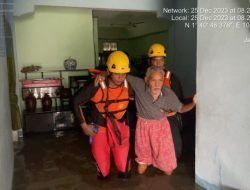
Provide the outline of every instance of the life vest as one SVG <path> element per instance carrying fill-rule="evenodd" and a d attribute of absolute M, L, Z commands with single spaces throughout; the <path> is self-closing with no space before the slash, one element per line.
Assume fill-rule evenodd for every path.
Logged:
<path fill-rule="evenodd" d="M 170 80 L 171 76 L 171 72 L 170 71 L 166 71 L 165 73 L 164 80 L 164 86 L 166 86 L 170 88 L 171 86 L 171 81 Z"/>
<path fill-rule="evenodd" d="M 97 91 L 95 95 L 91 98 L 91 101 L 94 102 L 96 107 L 105 119 L 106 118 L 106 114 L 106 110 L 110 113 L 112 113 L 115 119 L 119 119 L 118 120 L 122 118 L 126 112 L 127 107 L 129 102 L 129 98 L 128 85 L 127 81 L 125 80 L 123 85 L 119 87 L 115 88 L 107 88 L 105 83 L 103 82 L 100 87 Z M 106 109 L 105 111 L 105 106 L 106 108 Z"/>
<path fill-rule="evenodd" d="M 92 78 L 96 78 L 96 75 L 98 75 L 102 73 L 103 71 L 97 69 L 91 68 L 92 69 L 88 69 L 88 71 Z"/>

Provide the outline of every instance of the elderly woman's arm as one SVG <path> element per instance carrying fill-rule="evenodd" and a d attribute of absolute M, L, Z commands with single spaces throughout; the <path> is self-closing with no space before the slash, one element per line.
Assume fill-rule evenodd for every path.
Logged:
<path fill-rule="evenodd" d="M 193 109 L 195 107 L 196 103 L 196 93 L 193 98 L 193 101 L 190 103 L 183 105 L 180 111 L 180 113 L 184 113 L 189 111 Z"/>
<path fill-rule="evenodd" d="M 139 88 L 144 88 L 145 86 L 145 81 L 142 79 L 138 77 L 137 77 L 127 74 L 127 75 L 126 79 L 133 90 L 135 91 Z M 107 72 L 103 72 L 103 73 L 96 75 L 96 77 L 94 83 L 96 87 L 103 81 L 108 77 L 108 73 Z"/>
<path fill-rule="evenodd" d="M 168 111 L 172 111 L 176 112 L 183 113 L 187 112 L 194 108 L 196 104 L 196 94 L 193 98 L 193 101 L 190 103 L 186 104 L 182 104 L 174 92 L 170 89 L 166 87 L 163 87 L 163 94 L 165 101 L 164 105 L 165 109 L 163 110 Z"/>
<path fill-rule="evenodd" d="M 141 88 L 145 88 L 145 81 L 142 79 L 138 77 L 133 76 L 128 74 L 126 80 L 127 78 L 127 80 L 131 87 L 136 93 L 137 89 Z"/>

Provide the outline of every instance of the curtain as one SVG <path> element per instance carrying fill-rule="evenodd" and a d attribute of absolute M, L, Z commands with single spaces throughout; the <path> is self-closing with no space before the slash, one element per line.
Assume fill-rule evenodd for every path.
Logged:
<path fill-rule="evenodd" d="M 5 40 L 5 46 L 7 58 L 8 77 L 9 85 L 9 91 L 10 107 L 11 111 L 12 129 L 16 130 L 22 127 L 22 123 L 20 111 L 18 103 L 18 97 L 16 94 L 16 70 L 14 56 L 12 35 L 11 24 L 13 24 L 13 1 L 7 1 L 5 0 L 1 7 L 2 16 L 1 14 L 1 16 L 3 21 L 3 25 Z"/>

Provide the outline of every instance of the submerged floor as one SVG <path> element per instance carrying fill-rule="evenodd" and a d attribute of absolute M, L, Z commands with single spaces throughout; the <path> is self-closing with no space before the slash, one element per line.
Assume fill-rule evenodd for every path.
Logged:
<path fill-rule="evenodd" d="M 149 168 L 145 175 L 140 175 L 136 174 L 136 165 L 133 161 L 132 177 L 125 181 L 118 178 L 114 166 L 111 171 L 111 178 L 102 182 L 96 178 L 96 170 L 90 155 L 88 140 L 80 131 L 67 131 L 65 132 L 58 132 L 55 134 L 35 134 L 27 137 L 22 141 L 15 144 L 15 164 L 13 186 L 13 190 L 96 190 L 103 189 L 118 190 L 122 189 L 137 190 L 162 190 L 186 190 L 201 189 L 194 184 L 194 154 L 189 151 L 184 152 L 184 154 L 178 164 L 178 167 L 171 176 L 165 176 L 158 170 L 153 168 Z"/>

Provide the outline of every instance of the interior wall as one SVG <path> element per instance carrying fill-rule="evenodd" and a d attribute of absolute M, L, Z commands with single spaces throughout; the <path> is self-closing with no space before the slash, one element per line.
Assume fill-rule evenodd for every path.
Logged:
<path fill-rule="evenodd" d="M 24 74 L 20 72 L 22 68 L 26 66 L 35 65 L 41 66 L 44 70 L 57 69 L 64 69 L 64 60 L 71 57 L 77 60 L 77 69 L 86 69 L 95 67 L 95 63 L 94 36 L 94 23 L 92 17 L 92 10 L 88 9 L 78 8 L 54 7 L 42 6 L 38 6 L 34 13 L 14 18 L 16 59 L 16 62 L 19 69 L 19 79 L 24 79 Z M 74 72 L 63 72 L 63 85 L 67 87 L 68 85 L 68 76 L 77 75 L 81 75 L 84 73 Z M 60 77 L 59 73 L 54 72 L 52 73 L 45 73 L 43 77 Z M 29 74 L 28 78 L 39 78 L 42 76 L 39 74 Z M 24 101 L 20 102 L 23 108 L 24 106 Z M 21 97 L 21 90 L 19 90 L 19 97 Z M 38 107 L 40 107 L 40 102 L 38 102 Z"/>
<path fill-rule="evenodd" d="M 15 29 L 16 57 L 16 61 L 20 70 L 25 66 L 38 65 L 45 69 L 64 69 L 63 61 L 71 56 L 71 57 L 77 60 L 77 69 L 83 69 L 93 67 L 95 66 L 95 60 L 93 28 L 92 10 L 79 8 L 70 8 L 39 6 L 34 13 L 18 17 L 15 17 L 14 22 Z M 23 78 L 24 76 L 19 70 L 19 78 Z M 68 78 L 68 73 L 64 73 L 64 78 Z M 51 73 L 52 76 L 58 76 L 58 73 Z M 67 85 L 67 80 L 64 80 L 64 85 Z M 79 75 L 79 73 L 71 73 L 71 74 Z M 37 77 L 37 75 L 35 76 L 29 75 L 32 77 Z"/>
<path fill-rule="evenodd" d="M 10 112 L 9 101 L 8 82 L 7 77 L 8 79 L 7 72 L 7 65 L 6 58 L 1 56 L 0 57 L 0 89 L 0 112 L 1 110 L 0 119 L 0 189 L 9 190 L 11 190 L 12 185 L 13 171 L 13 148 L 11 130 L 12 129 L 11 124 Z"/>
<path fill-rule="evenodd" d="M 126 29 L 122 27 L 99 27 L 98 34 L 99 32 L 99 38 L 102 39 L 110 40 L 117 39 L 124 39 L 128 38 L 128 33 Z"/>
<path fill-rule="evenodd" d="M 155 15 L 157 19 L 158 20 L 154 19 L 145 20 L 145 23 L 142 23 L 135 26 L 137 27 L 127 27 L 128 34 L 128 38 L 133 38 L 150 35 L 151 34 L 159 33 L 163 31 L 167 31 L 168 29 L 168 22 L 165 21 L 165 19 L 157 18 L 157 16 Z"/>
<path fill-rule="evenodd" d="M 154 11 L 159 10 L 160 0 L 138 0 L 134 1 L 134 0 L 119 1 L 117 4 L 117 0 L 91 0 L 93 1 L 85 0 L 70 0 L 72 1 L 64 0 L 52 0 L 54 1 L 48 0 L 14 0 L 14 15 L 17 16 L 33 12 L 34 10 L 35 5 L 40 5 L 59 6 L 76 7 L 80 7 L 94 9 L 111 9 L 124 10 L 145 11 Z"/>
<path fill-rule="evenodd" d="M 168 57 L 167 58 L 167 66 L 179 79 L 182 85 L 185 98 L 189 98 L 193 96 L 196 91 L 196 55 L 197 37 L 196 28 L 185 28 L 184 22 L 178 21 L 174 23 L 168 22 L 171 20 L 165 15 L 161 15 L 167 20 L 161 19 L 162 24 L 153 23 L 147 24 L 140 24 L 135 28 L 127 28 L 127 35 L 124 31 L 113 31 L 108 28 L 105 29 L 106 35 L 102 32 L 99 33 L 99 45 L 100 43 L 99 51 L 102 52 L 102 46 L 103 41 L 116 41 L 118 44 L 118 49 L 128 52 L 131 57 L 136 58 L 140 57 L 147 54 L 148 49 L 152 43 L 158 42 L 164 44 L 167 48 Z M 191 8 L 197 6 L 197 0 L 184 1 L 181 0 L 177 1 L 164 1 L 160 8 L 166 7 L 178 9 L 183 8 Z M 159 31 L 166 31 L 164 32 L 155 32 L 156 28 Z M 153 34 L 148 34 L 144 35 L 147 32 Z M 142 34 L 142 37 L 137 37 Z"/>
<path fill-rule="evenodd" d="M 94 44 L 95 60 L 95 65 L 98 65 L 99 63 L 99 53 L 98 48 L 99 50 L 98 39 L 98 20 L 97 18 L 93 18 L 93 34 Z"/>
<path fill-rule="evenodd" d="M 0 113 L 1 111 L 0 118 L 0 189 L 7 190 L 11 190 L 12 185 L 13 171 L 13 165 L 14 160 L 13 155 L 13 148 L 11 131 L 12 127 L 11 124 L 10 111 L 9 96 L 8 85 L 7 64 L 5 54 L 4 56 L 1 52 L 0 57 L 0 98 Z M 1 45 L 1 49 L 4 48 L 3 43 L 4 38 L 1 38 L 0 41 Z"/>
<path fill-rule="evenodd" d="M 169 39 L 167 44 L 168 50 L 168 63 L 169 61 L 168 67 L 171 71 L 175 73 L 181 82 L 183 89 L 185 99 L 186 98 L 192 97 L 196 90 L 196 54 L 197 38 L 196 27 L 192 28 L 185 28 L 184 22 L 180 21 L 176 21 L 171 23 L 169 27 Z M 176 9 L 187 8 L 191 9 L 193 7 L 197 7 L 197 0 L 190 0 L 188 1 L 178 0 L 173 2 L 170 6 L 173 7 L 167 7 L 169 6 L 165 1 L 163 7 L 167 8 L 172 8 Z M 166 17 L 169 15 L 164 15 L 162 16 Z"/>
<path fill-rule="evenodd" d="M 28 66 L 32 64 L 41 66 L 44 68 L 63 68 L 63 64 L 64 60 L 71 56 L 78 61 L 77 68 L 86 68 L 94 66 L 95 59 L 93 40 L 93 33 L 92 10 L 77 8 L 44 7 L 37 7 L 35 13 L 28 15 L 19 17 L 15 17 L 14 23 L 15 25 L 17 60 L 19 67 Z"/>
<path fill-rule="evenodd" d="M 154 33 L 139 37 L 124 39 L 112 39 L 114 40 L 108 39 L 103 39 L 105 38 L 99 39 L 99 52 L 102 52 L 102 46 L 103 42 L 108 42 L 110 41 L 117 42 L 118 46 L 118 50 L 124 51 L 128 53 L 131 58 L 141 58 L 141 56 L 146 55 L 150 46 L 154 43 L 161 43 L 165 45 L 166 46 L 167 45 L 168 37 L 168 33 L 167 31 L 163 31 L 163 32 Z"/>
<path fill-rule="evenodd" d="M 250 103 L 249 99 L 250 95 L 250 66 L 249 62 L 250 58 L 250 32 L 249 28 L 240 27 L 238 28 L 213 28 L 198 28 L 197 35 L 197 91 L 198 93 L 196 143 L 196 167 L 195 171 L 196 177 L 196 182 L 207 189 L 250 189 L 250 152 L 250 143 L 249 139 L 250 133 L 249 121 L 250 121 L 249 111 Z M 198 8 L 207 8 L 222 7 L 228 9 L 242 7 L 246 8 L 250 5 L 248 1 L 242 1 L 230 0 L 217 1 L 203 0 L 198 0 Z M 234 26 L 237 22 L 241 25 L 242 21 L 233 21 Z"/>
<path fill-rule="evenodd" d="M 133 38 L 129 40 L 130 45 L 130 49 L 129 52 L 131 57 L 139 58 L 143 55 L 147 55 L 148 50 L 150 46 L 154 43 L 160 43 L 166 46 L 167 47 L 168 36 L 168 32 L 166 31 L 162 31 L 164 32 L 160 32 L 151 34 L 136 38 Z"/>
<path fill-rule="evenodd" d="M 0 190 L 12 190 L 13 169 L 14 161 L 12 135 L 12 127 L 10 111 L 9 94 L 7 64 L 6 55 L 9 51 L 9 49 L 6 49 L 6 44 L 11 42 L 4 37 L 10 37 L 10 34 L 8 32 L 5 36 L 5 31 L 10 32 L 5 28 L 8 24 L 2 26 L 4 27 L 0 27 L 0 35 L 1 33 L 0 40 L 0 82 L 0 121 Z M 0 14 L 0 24 L 4 23 L 3 19 L 3 15 L 5 15 L 6 21 L 9 22 L 10 20 L 10 14 L 6 14 L 7 10 L 11 10 L 12 6 L 8 7 L 1 6 L 0 11 L 5 14 Z"/>

